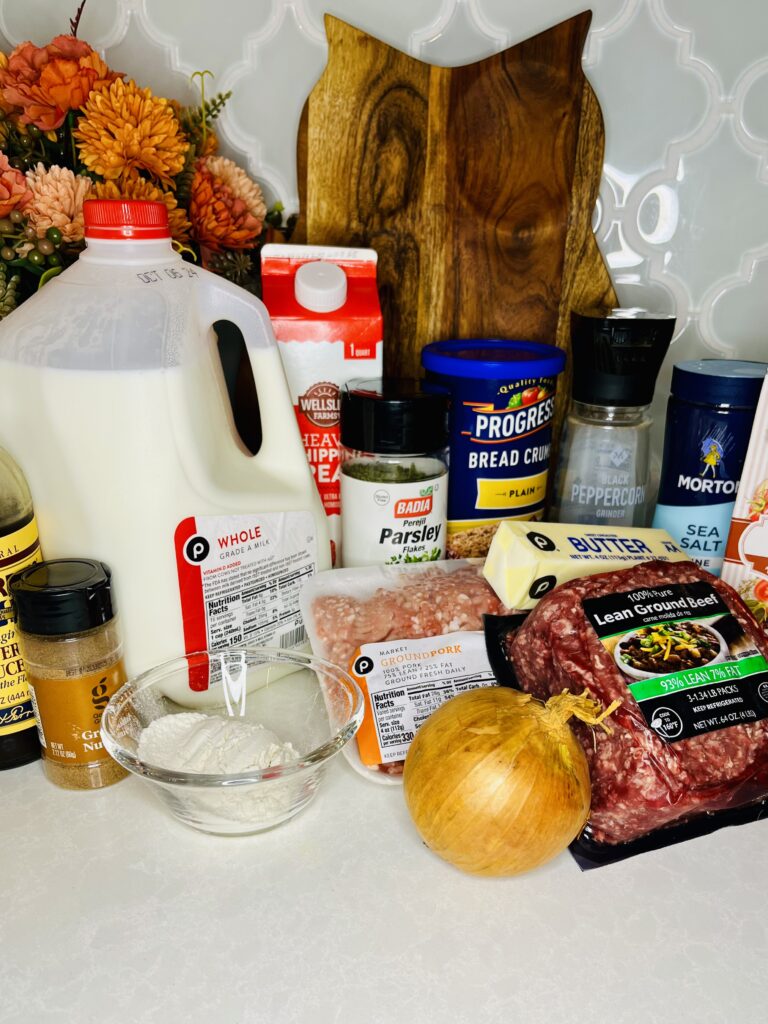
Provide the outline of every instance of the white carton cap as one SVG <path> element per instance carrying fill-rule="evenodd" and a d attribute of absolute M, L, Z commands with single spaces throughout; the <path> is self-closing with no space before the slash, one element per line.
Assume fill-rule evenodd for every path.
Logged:
<path fill-rule="evenodd" d="M 330 312 L 344 305 L 347 295 L 347 278 L 343 269 L 336 264 L 326 261 L 313 261 L 300 266 L 295 275 L 295 298 L 300 305 L 314 312 Z"/>

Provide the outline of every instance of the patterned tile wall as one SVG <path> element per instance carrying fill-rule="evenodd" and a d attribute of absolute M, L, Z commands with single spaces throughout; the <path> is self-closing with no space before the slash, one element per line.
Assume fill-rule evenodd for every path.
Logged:
<path fill-rule="evenodd" d="M 699 355 L 768 359 L 768 3 L 764 0 L 594 0 L 592 27 L 584 53 L 584 67 L 600 99 L 606 126 L 605 165 L 594 228 L 623 303 L 677 313 L 678 329 L 660 384 L 655 413 L 662 414 L 672 360 Z M 280 198 L 289 210 L 296 208 L 295 138 L 301 108 L 327 57 L 322 14 L 327 11 L 423 59 L 449 65 L 475 60 L 511 45 L 580 11 L 582 4 L 564 0 L 306 0 L 90 0 L 79 34 L 105 53 L 107 61 L 164 94 L 191 99 L 190 72 L 206 67 L 215 73 L 215 88 L 235 91 L 220 125 L 225 146 L 262 184 L 270 198 Z M 0 0 L 0 30 L 8 46 L 28 38 L 40 43 L 67 27 L 68 5 L 59 0 Z"/>

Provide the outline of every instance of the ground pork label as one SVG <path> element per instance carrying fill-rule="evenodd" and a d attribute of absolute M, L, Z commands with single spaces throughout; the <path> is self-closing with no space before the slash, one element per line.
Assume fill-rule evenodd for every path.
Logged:
<path fill-rule="evenodd" d="M 602 643 L 623 675 L 650 728 L 661 738 L 670 743 L 722 729 L 768 718 L 768 664 L 716 591 L 706 581 L 687 584 L 675 584 L 584 600 L 584 611 Z"/>
<path fill-rule="evenodd" d="M 363 691 L 365 702 L 365 718 L 357 737 L 359 753 L 363 764 L 371 767 L 404 760 L 416 731 L 431 714 L 451 697 L 468 690 L 497 684 L 486 651 L 484 635 L 479 631 L 464 631 L 421 639 L 365 644 L 356 651 L 351 664 L 351 672 Z"/>

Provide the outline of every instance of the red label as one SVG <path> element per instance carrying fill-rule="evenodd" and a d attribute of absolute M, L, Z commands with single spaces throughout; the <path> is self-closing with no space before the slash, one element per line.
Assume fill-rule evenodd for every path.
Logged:
<path fill-rule="evenodd" d="M 408 518 L 421 516 L 429 514 L 432 509 L 433 500 L 432 495 L 422 497 L 405 499 L 401 499 L 396 502 L 394 509 L 394 516 L 397 518 Z"/>
<path fill-rule="evenodd" d="M 201 569 L 198 563 L 204 556 L 201 544 L 207 545 L 207 540 L 199 537 L 195 517 L 188 517 L 178 525 L 174 537 L 185 647 L 186 652 L 204 651 L 208 647 Z M 204 691 L 208 689 L 209 675 L 207 664 L 198 663 L 190 666 L 189 673 L 189 688 L 196 691 Z"/>
<path fill-rule="evenodd" d="M 363 342 L 345 339 L 344 344 L 344 356 L 346 360 L 365 359 L 373 359 L 376 355 L 376 342 Z"/>
<path fill-rule="evenodd" d="M 302 410 L 299 404 L 295 410 L 306 454 L 327 514 L 339 514 L 340 510 L 339 430 L 338 423 L 328 427 L 319 427 Z"/>
<path fill-rule="evenodd" d="M 336 427 L 339 423 L 340 415 L 340 408 L 339 387 L 334 383 L 323 381 L 313 385 L 302 395 L 298 395 L 298 409 L 311 424 L 320 428 Z"/>
<path fill-rule="evenodd" d="M 741 538 L 745 530 L 749 525 L 749 521 L 733 517 L 727 543 L 725 555 L 725 560 L 739 564 L 741 560 L 739 549 Z"/>
<path fill-rule="evenodd" d="M 739 545 L 739 554 L 743 562 L 750 564 L 755 572 L 764 576 L 768 576 L 768 514 L 762 514 L 757 521 L 750 522 L 744 529 Z"/>

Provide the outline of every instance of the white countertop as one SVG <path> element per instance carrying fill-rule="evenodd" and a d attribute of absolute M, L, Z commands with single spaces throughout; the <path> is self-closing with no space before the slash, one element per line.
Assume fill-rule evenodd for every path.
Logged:
<path fill-rule="evenodd" d="M 0 1014 L 3 1024 L 357 1024 L 650 1024 L 759 1024 L 768 1020 L 768 822 L 753 823 L 582 874 L 568 854 L 527 876 L 501 880 L 471 879 L 440 861 L 420 844 L 397 789 L 370 785 L 338 758 L 313 804 L 297 818 L 267 834 L 245 838 L 219 838 L 196 833 L 173 820 L 137 778 L 99 792 L 66 792 L 46 782 L 38 763 L 0 774 L 2 908 Z"/>

